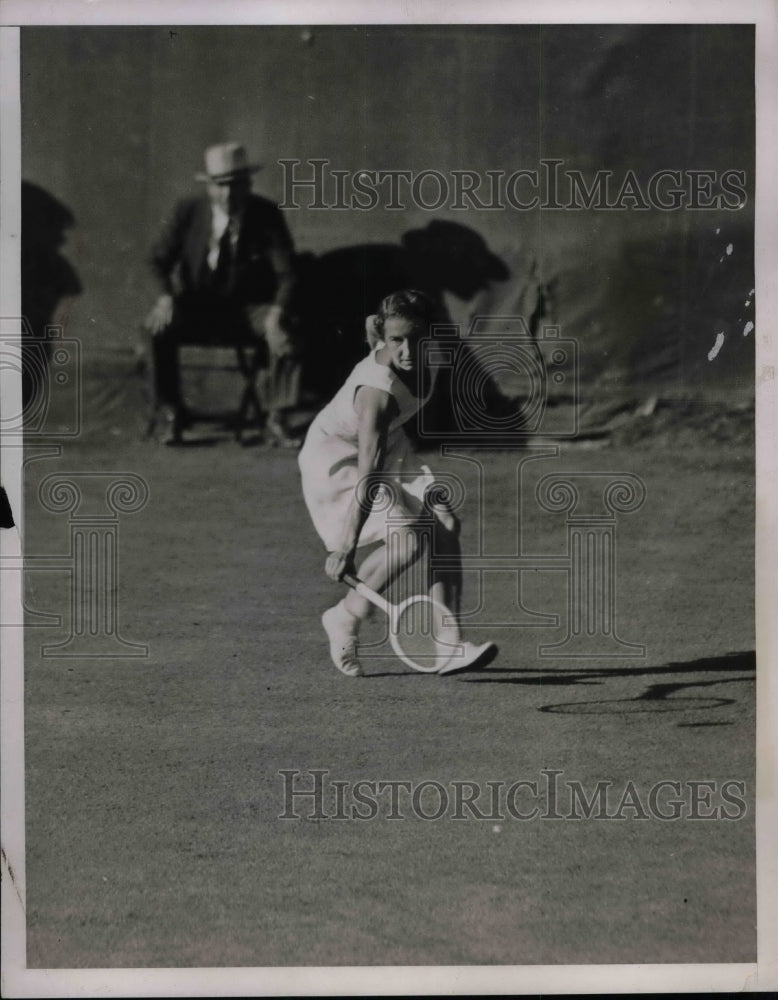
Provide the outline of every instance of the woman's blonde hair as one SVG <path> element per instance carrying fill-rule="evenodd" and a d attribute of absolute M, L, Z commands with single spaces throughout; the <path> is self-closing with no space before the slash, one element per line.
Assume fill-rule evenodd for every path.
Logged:
<path fill-rule="evenodd" d="M 391 317 L 398 317 L 407 319 L 428 329 L 435 317 L 435 303 L 424 293 L 418 290 L 408 289 L 392 293 L 384 298 L 381 302 L 377 313 L 368 317 L 366 325 L 366 333 L 369 346 L 372 350 L 379 341 L 384 341 L 384 322 Z"/>

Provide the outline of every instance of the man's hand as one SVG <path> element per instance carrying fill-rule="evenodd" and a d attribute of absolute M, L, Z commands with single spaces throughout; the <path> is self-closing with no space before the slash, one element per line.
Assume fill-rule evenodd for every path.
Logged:
<path fill-rule="evenodd" d="M 173 316 L 173 297 L 168 294 L 161 294 L 146 318 L 144 324 L 147 330 L 153 335 L 158 335 L 171 324 Z"/>
<path fill-rule="evenodd" d="M 271 357 L 283 357 L 292 353 L 292 345 L 290 337 L 282 322 L 282 311 L 281 306 L 270 306 L 265 319 L 264 326 L 265 337 Z"/>
<path fill-rule="evenodd" d="M 340 581 L 345 573 L 355 574 L 355 569 L 353 563 L 353 551 L 336 550 L 328 555 L 325 565 L 325 572 L 328 577 L 334 581 Z"/>

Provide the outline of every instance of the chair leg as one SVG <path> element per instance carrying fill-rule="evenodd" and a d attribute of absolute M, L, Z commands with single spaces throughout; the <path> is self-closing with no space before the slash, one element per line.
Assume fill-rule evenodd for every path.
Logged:
<path fill-rule="evenodd" d="M 263 344 L 239 343 L 235 345 L 237 367 L 243 380 L 243 386 L 234 420 L 234 439 L 239 443 L 243 441 L 244 432 L 253 421 L 259 427 L 263 416 L 263 409 L 258 395 L 257 378 L 263 355 Z M 159 430 L 160 423 L 166 416 L 166 405 L 160 401 L 159 382 L 156 369 L 159 358 L 159 346 L 149 339 L 148 387 L 150 402 L 145 438 L 152 439 Z M 190 341 L 183 338 L 175 343 L 175 355 L 170 363 L 175 365 L 177 373 L 179 364 L 178 349 L 181 344 L 193 344 L 199 347 L 212 346 L 222 347 L 227 346 L 223 341 L 203 342 L 198 340 Z M 180 417 L 176 429 L 180 438 Z M 194 419 L 209 419 L 204 416 L 194 416 Z"/>

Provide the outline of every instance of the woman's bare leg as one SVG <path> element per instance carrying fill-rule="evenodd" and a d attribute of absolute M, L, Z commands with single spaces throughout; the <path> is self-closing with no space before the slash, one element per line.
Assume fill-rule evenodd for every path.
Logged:
<path fill-rule="evenodd" d="M 359 577 L 367 586 L 379 593 L 383 591 L 411 565 L 419 558 L 422 548 L 422 542 L 414 528 L 409 525 L 394 529 L 391 533 L 390 544 L 383 544 L 368 554 L 359 567 Z M 369 601 L 351 589 L 342 602 L 346 610 L 354 617 L 360 619 L 366 618 L 372 607 Z"/>
<path fill-rule="evenodd" d="M 447 511 L 435 517 L 432 540 L 433 548 L 429 558 L 428 575 L 428 591 L 430 596 L 444 605 L 458 617 L 460 609 L 462 578 L 461 549 L 459 539 L 459 524 L 456 518 Z"/>

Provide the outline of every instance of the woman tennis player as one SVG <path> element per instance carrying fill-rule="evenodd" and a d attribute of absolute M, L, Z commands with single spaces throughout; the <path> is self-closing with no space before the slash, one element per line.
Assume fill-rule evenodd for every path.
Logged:
<path fill-rule="evenodd" d="M 315 527 L 329 553 L 324 569 L 328 576 L 337 582 L 347 573 L 355 574 L 358 550 L 374 545 L 358 565 L 359 578 L 379 593 L 424 553 L 418 520 L 425 513 L 425 494 L 435 481 L 428 467 L 417 465 L 403 425 L 414 417 L 431 395 L 437 371 L 421 358 L 420 340 L 429 334 L 434 305 L 421 291 L 403 290 L 385 297 L 376 316 L 367 317 L 367 333 L 371 351 L 354 369 L 336 395 L 311 424 L 299 457 L 304 498 Z M 428 595 L 457 614 L 461 589 L 461 566 L 459 562 L 459 523 L 454 513 L 442 504 L 429 505 L 434 513 L 433 552 L 447 557 L 445 571 L 427 571 Z M 359 626 L 369 613 L 370 603 L 353 589 L 337 604 L 323 613 L 322 620 L 335 666 L 347 676 L 359 676 L 363 671 L 357 656 Z M 495 649 L 493 642 L 478 646 L 460 639 L 463 654 L 439 671 L 448 673 L 468 667 Z M 390 516 L 392 537 L 400 541 L 386 546 L 387 529 Z"/>

